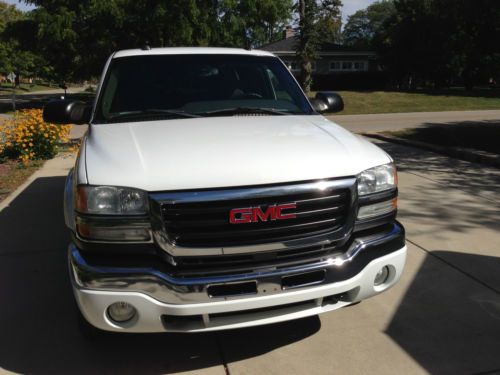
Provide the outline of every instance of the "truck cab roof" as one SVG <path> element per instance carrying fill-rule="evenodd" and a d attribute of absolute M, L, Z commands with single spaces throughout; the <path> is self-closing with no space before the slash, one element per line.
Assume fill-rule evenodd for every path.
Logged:
<path fill-rule="evenodd" d="M 257 50 L 249 50 L 237 48 L 206 47 L 205 47 L 167 47 L 169 48 L 131 49 L 118 51 L 114 53 L 113 58 L 117 58 L 133 56 L 162 55 L 197 55 L 201 54 L 220 55 L 237 55 L 260 56 L 274 56 L 273 54 L 267 51 Z"/>

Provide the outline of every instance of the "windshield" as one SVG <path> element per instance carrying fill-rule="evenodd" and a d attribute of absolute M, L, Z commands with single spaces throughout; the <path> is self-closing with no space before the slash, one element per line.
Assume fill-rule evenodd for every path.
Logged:
<path fill-rule="evenodd" d="M 308 101 L 288 70 L 277 57 L 265 56 L 230 55 L 158 55 L 123 57 L 112 60 L 103 84 L 94 117 L 94 123 L 111 123 L 129 121 L 143 121 L 212 116 L 231 116 L 240 114 L 278 115 L 312 114 L 313 110 Z"/>

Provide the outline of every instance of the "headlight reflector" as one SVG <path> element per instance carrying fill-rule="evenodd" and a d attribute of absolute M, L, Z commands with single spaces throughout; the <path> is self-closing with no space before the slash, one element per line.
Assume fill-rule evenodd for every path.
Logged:
<path fill-rule="evenodd" d="M 372 168 L 361 172 L 358 176 L 358 195 L 361 196 L 391 189 L 397 187 L 397 174 L 395 165 L 393 163 L 389 163 Z"/>
<path fill-rule="evenodd" d="M 89 214 L 124 215 L 130 215 L 147 214 L 148 210 L 148 198 L 147 193 L 141 190 L 132 188 L 107 186 L 91 186 L 86 185 L 78 187 L 76 207 L 79 212 Z"/>

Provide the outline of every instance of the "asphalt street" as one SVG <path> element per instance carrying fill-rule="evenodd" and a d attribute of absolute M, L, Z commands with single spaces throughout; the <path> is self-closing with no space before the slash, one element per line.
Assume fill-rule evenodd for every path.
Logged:
<path fill-rule="evenodd" d="M 402 130 L 410 128 L 432 126 L 436 124 L 440 125 L 447 124 L 453 125 L 460 124 L 472 124 L 476 123 L 485 124 L 499 123 L 500 119 L 500 110 L 485 110 L 482 111 L 433 112 L 403 113 L 387 114 L 365 115 L 331 115 L 327 116 L 330 120 L 339 124 L 350 131 L 358 133 Z M 80 137 L 87 131 L 87 126 L 81 125 L 73 126 L 71 133 L 71 138 L 75 139 Z"/>
<path fill-rule="evenodd" d="M 99 342 L 89 343 L 80 337 L 67 273 L 66 248 L 69 238 L 63 222 L 62 201 L 64 178 L 72 164 L 72 158 L 59 157 L 50 161 L 0 206 L 0 372 L 63 374 L 98 373 L 165 373 L 190 372 L 198 374 L 419 374 L 424 373 L 459 374 L 500 373 L 500 200 L 499 196 L 500 170 L 445 157 L 408 147 L 380 142 L 377 143 L 394 157 L 399 167 L 399 220 L 407 227 L 408 257 L 402 280 L 388 292 L 353 306 L 315 317 L 273 325 L 241 330 L 204 334 L 112 335 Z M 343 125 L 342 115 L 334 119 Z"/>
<path fill-rule="evenodd" d="M 500 110 L 477 110 L 473 111 L 458 111 L 436 112 L 425 112 L 403 113 L 352 115 L 328 115 L 327 117 L 334 122 L 338 123 L 349 130 L 357 133 L 370 132 L 392 131 L 418 127 L 432 126 L 434 124 L 454 124 L 468 122 L 498 122 L 500 119 Z"/>

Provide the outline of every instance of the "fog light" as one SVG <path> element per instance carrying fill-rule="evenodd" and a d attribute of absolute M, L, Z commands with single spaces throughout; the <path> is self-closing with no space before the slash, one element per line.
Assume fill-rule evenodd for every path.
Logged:
<path fill-rule="evenodd" d="M 389 268 L 386 266 L 384 266 L 376 275 L 374 280 L 374 284 L 375 286 L 379 286 L 385 283 L 387 280 L 389 276 Z"/>
<path fill-rule="evenodd" d="M 122 323 L 131 320 L 136 314 L 136 310 L 131 304 L 124 302 L 117 302 L 112 304 L 108 308 L 108 314 L 111 319 L 117 322 Z"/>

